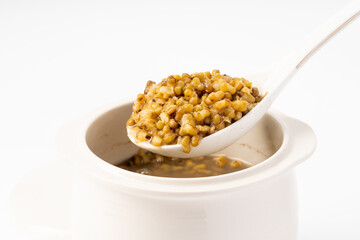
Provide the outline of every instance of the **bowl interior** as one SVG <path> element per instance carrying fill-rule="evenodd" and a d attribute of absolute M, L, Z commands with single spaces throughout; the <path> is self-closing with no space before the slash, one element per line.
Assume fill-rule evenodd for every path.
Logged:
<path fill-rule="evenodd" d="M 137 152 L 138 147 L 131 142 L 127 136 L 126 126 L 126 122 L 131 114 L 132 110 L 132 103 L 129 102 L 105 113 L 96 119 L 89 127 L 86 134 L 86 142 L 90 150 L 97 156 L 103 160 L 111 164 L 117 164 L 133 155 Z M 283 141 L 283 131 L 280 124 L 270 114 L 266 114 L 260 122 L 243 137 L 237 141 L 238 142 L 215 154 L 223 154 L 227 156 L 241 159 L 252 165 L 255 165 L 265 160 L 274 154 L 280 147 Z"/>

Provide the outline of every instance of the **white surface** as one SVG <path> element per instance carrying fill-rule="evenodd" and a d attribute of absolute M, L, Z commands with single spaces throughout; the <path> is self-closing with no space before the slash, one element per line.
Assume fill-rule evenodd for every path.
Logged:
<path fill-rule="evenodd" d="M 150 79 L 157 81 L 168 74 L 209 70 L 218 67 L 222 72 L 234 75 L 258 69 L 280 57 L 293 47 L 296 42 L 328 18 L 348 2 L 339 0 L 253 1 L 194 1 L 171 2 L 163 1 L 53 1 L 3 1 L 0 4 L 0 105 L 1 112 L 0 139 L 1 148 L 0 189 L 0 239 L 28 239 L 7 219 L 8 199 L 11 190 L 24 174 L 46 162 L 54 161 L 53 138 L 56 131 L 61 124 L 108 102 L 121 97 L 132 96 L 141 91 L 146 81 Z M 360 21 L 356 20 L 309 60 L 277 100 L 274 107 L 311 125 L 318 135 L 318 147 L 312 158 L 298 167 L 300 218 L 299 239 L 355 240 L 360 238 L 360 186 L 358 142 L 360 116 L 357 112 L 359 101 Z"/>

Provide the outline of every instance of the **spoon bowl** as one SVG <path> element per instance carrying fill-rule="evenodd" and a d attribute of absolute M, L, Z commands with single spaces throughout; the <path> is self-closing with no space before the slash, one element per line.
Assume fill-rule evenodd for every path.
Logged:
<path fill-rule="evenodd" d="M 192 147 L 190 152 L 188 153 L 183 152 L 183 148 L 180 144 L 166 145 L 158 147 L 151 144 L 150 141 L 142 142 L 136 139 L 136 131 L 131 128 L 127 128 L 128 138 L 134 143 L 140 147 L 149 151 L 166 156 L 172 157 L 187 158 L 203 156 L 222 150 L 236 141 L 247 133 L 263 116 L 271 106 L 270 97 L 273 96 L 268 94 L 259 104 L 239 120 L 229 126 L 202 139 L 200 143 L 197 147 Z M 252 82 L 254 86 L 258 87 L 260 92 L 266 92 L 262 86 L 266 85 L 270 75 L 272 67 L 268 67 L 267 70 L 252 74 L 246 75 L 246 79 Z"/>

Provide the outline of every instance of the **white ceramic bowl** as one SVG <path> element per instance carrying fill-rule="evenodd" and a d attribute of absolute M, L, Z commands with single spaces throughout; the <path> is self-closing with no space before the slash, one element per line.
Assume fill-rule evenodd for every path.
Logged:
<path fill-rule="evenodd" d="M 297 193 L 294 166 L 309 157 L 316 147 L 316 138 L 310 127 L 302 122 L 273 111 L 266 115 L 247 135 L 231 146 L 220 152 L 230 156 L 241 158 L 253 164 L 250 168 L 237 172 L 213 177 L 184 179 L 147 176 L 123 170 L 113 165 L 132 156 L 138 148 L 130 142 L 126 134 L 125 124 L 130 114 L 132 101 L 121 101 L 101 108 L 86 116 L 63 127 L 57 136 L 56 145 L 61 158 L 71 163 L 73 167 L 73 182 L 71 234 L 74 240 L 119 240 L 146 240 L 173 240 L 295 240 L 297 233 Z"/>

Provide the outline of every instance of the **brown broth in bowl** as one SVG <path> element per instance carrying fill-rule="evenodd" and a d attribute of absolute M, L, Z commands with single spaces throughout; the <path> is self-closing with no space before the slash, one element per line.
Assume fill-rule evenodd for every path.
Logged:
<path fill-rule="evenodd" d="M 141 149 L 140 149 L 137 154 L 117 165 L 117 166 L 126 170 L 145 175 L 149 175 L 163 177 L 186 178 L 215 176 L 245 169 L 251 166 L 243 161 L 236 160 L 223 156 L 205 156 L 193 158 L 176 158 L 163 156 Z"/>

